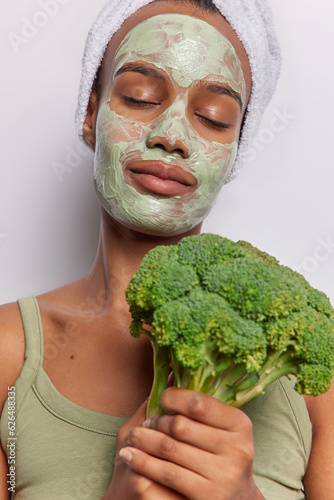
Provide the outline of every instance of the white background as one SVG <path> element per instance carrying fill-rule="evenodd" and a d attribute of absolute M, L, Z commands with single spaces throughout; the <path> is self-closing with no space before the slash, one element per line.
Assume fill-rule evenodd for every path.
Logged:
<path fill-rule="evenodd" d="M 106 0 L 55 0 L 60 10 L 52 17 L 40 16 L 42 0 L 17 0 L 3 3 L 1 11 L 1 137 L 0 202 L 0 303 L 12 301 L 24 295 L 39 294 L 79 278 L 91 269 L 97 245 L 99 226 L 99 209 L 92 183 L 92 154 L 81 147 L 75 131 L 74 119 L 82 53 L 86 35 L 91 24 Z M 240 177 L 224 189 L 215 208 L 205 224 L 204 230 L 217 233 L 235 240 L 244 239 L 278 257 L 283 263 L 301 271 L 314 286 L 328 294 L 334 305 L 334 234 L 333 157 L 334 75 L 333 60 L 334 38 L 333 21 L 334 9 L 332 0 L 270 0 L 283 50 L 283 71 L 277 92 L 264 118 L 251 156 Z M 24 43 L 18 43 L 15 50 L 8 37 L 10 33 L 21 36 L 27 19 L 41 25 Z M 281 114 L 285 116 L 278 130 L 272 131 L 273 117 Z M 66 173 L 59 174 L 60 164 L 66 167 Z M 73 151 L 80 150 L 73 158 Z"/>

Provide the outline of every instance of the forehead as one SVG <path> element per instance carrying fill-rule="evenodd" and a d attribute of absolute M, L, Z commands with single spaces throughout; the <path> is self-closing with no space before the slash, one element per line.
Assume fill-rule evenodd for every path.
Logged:
<path fill-rule="evenodd" d="M 112 78 L 126 62 L 134 62 L 140 60 L 153 64 L 163 70 L 167 69 L 175 82 L 181 87 L 189 87 L 194 81 L 209 79 L 212 75 L 215 81 L 220 80 L 230 85 L 236 92 L 240 92 L 244 101 L 246 96 L 246 89 L 240 61 L 232 44 L 217 30 L 211 25 L 201 20 L 188 15 L 176 14 L 162 14 L 148 19 L 134 27 L 124 38 L 117 50 L 113 61 Z"/>
<path fill-rule="evenodd" d="M 143 7 L 127 18 L 121 27 L 113 36 L 108 45 L 106 53 L 103 61 L 102 72 L 102 87 L 110 80 L 112 68 L 116 67 L 114 58 L 119 49 L 125 41 L 129 33 L 140 24 L 162 14 L 183 14 L 198 20 L 204 21 L 203 25 L 206 25 L 206 30 L 207 46 L 211 46 L 212 58 L 216 57 L 218 60 L 219 50 L 221 53 L 221 44 L 215 42 L 220 35 L 224 36 L 234 49 L 240 62 L 243 74 L 246 84 L 246 100 L 248 100 L 251 88 L 251 73 L 247 55 L 242 43 L 230 25 L 222 15 L 216 13 L 208 12 L 192 6 L 187 2 L 179 3 L 173 3 L 166 1 L 160 1 L 151 3 Z M 184 56 L 189 57 L 192 53 L 188 47 L 188 51 L 183 50 Z M 199 64 L 197 59 L 197 72 L 200 72 L 202 64 Z M 145 34 L 147 40 L 148 33 Z M 198 60 L 203 61 L 203 57 Z M 199 75 L 196 79 L 201 79 Z"/>

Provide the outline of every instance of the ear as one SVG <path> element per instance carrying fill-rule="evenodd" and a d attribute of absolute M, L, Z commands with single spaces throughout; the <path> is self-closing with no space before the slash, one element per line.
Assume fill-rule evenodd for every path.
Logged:
<path fill-rule="evenodd" d="M 96 122 L 99 104 L 98 97 L 96 91 L 92 91 L 87 108 L 87 112 L 85 120 L 83 127 L 83 136 L 86 141 L 91 145 L 93 149 L 95 149 L 96 137 Z"/>

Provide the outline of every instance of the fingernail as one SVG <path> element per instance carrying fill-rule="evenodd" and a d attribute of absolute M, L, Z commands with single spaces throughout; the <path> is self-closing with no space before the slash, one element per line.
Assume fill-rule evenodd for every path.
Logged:
<path fill-rule="evenodd" d="M 131 462 L 131 461 L 133 457 L 132 453 L 128 450 L 124 449 L 121 449 L 119 453 L 119 454 L 124 461 L 127 462 Z"/>
<path fill-rule="evenodd" d="M 142 425 L 144 426 L 142 427 L 149 428 L 151 427 L 152 419 L 152 418 L 148 418 L 150 419 L 145 420 Z"/>

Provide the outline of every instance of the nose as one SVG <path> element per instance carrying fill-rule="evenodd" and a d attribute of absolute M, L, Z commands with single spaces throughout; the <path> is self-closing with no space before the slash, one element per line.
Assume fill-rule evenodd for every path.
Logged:
<path fill-rule="evenodd" d="M 174 153 L 178 154 L 183 158 L 189 157 L 189 149 L 182 140 L 173 138 L 172 139 L 168 136 L 162 137 L 158 135 L 151 135 L 146 145 L 150 148 L 159 148 L 169 153 Z"/>
<path fill-rule="evenodd" d="M 186 110 L 184 104 L 181 100 L 176 100 L 172 106 L 162 115 L 159 117 L 158 121 L 152 129 L 147 140 L 147 148 L 159 148 L 171 154 L 177 154 L 184 158 L 190 157 L 189 142 L 189 125 L 186 118 Z"/>

